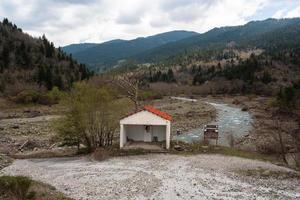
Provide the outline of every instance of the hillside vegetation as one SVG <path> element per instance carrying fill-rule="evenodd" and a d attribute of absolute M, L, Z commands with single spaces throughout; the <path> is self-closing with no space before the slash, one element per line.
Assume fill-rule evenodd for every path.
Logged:
<path fill-rule="evenodd" d="M 232 26 L 216 28 L 202 34 L 184 31 L 174 31 L 160 34 L 144 38 L 138 38 L 134 40 L 114 40 L 99 44 L 75 44 L 67 46 L 62 49 L 68 53 L 73 53 L 73 56 L 79 61 L 87 64 L 89 68 L 97 72 L 102 71 L 106 71 L 123 65 L 124 61 L 133 60 L 140 64 L 145 63 L 157 63 L 166 60 L 172 60 L 186 54 L 209 54 L 210 58 L 220 51 L 229 48 L 234 48 L 238 50 L 257 49 L 263 49 L 274 56 L 278 53 L 283 53 L 284 48 L 289 51 L 292 47 L 298 52 L 300 40 L 299 36 L 300 22 L 300 18 L 293 18 L 289 19 L 269 19 L 261 21 L 253 21 L 241 26 Z"/>
<path fill-rule="evenodd" d="M 172 95 L 177 94 L 198 94 L 202 95 L 211 94 L 240 94 L 253 93 L 263 95 L 275 95 L 279 92 L 280 88 L 289 86 L 298 81 L 300 74 L 300 18 L 286 19 L 279 20 L 273 19 L 251 22 L 243 26 L 227 27 L 214 29 L 206 33 L 163 45 L 136 56 L 136 62 L 129 61 L 121 63 L 118 68 L 114 68 L 111 72 L 118 74 L 130 73 L 134 72 L 140 79 L 141 87 L 152 90 L 159 93 Z M 141 64 L 145 62 L 149 62 L 152 64 Z"/>
<path fill-rule="evenodd" d="M 299 36 L 300 18 L 294 18 L 292 19 L 269 19 L 262 21 L 256 21 L 250 22 L 242 26 L 238 26 L 215 28 L 205 33 L 166 44 L 149 50 L 133 57 L 134 58 L 142 62 L 148 62 L 155 61 L 189 51 L 189 52 L 200 51 L 209 51 L 221 49 L 228 47 L 228 46 L 235 47 L 242 49 L 247 48 L 261 48 L 271 50 L 278 48 L 283 48 L 292 46 L 296 47 L 300 44 Z"/>
<path fill-rule="evenodd" d="M 132 40 L 114 40 L 103 43 L 97 45 L 93 45 L 89 48 L 84 48 L 88 45 L 84 44 L 72 45 L 64 47 L 63 50 L 69 53 L 73 53 L 74 58 L 83 63 L 85 63 L 92 69 L 96 71 L 100 71 L 104 68 L 110 68 L 118 63 L 118 61 L 125 59 L 150 49 L 166 44 L 170 42 L 173 42 L 198 34 L 194 32 L 182 31 L 172 31 L 165 33 L 156 35 L 144 38 L 139 38 Z M 76 48 L 74 52 L 74 47 Z M 73 47 L 73 49 L 69 48 Z"/>
<path fill-rule="evenodd" d="M 92 74 L 85 66 L 85 65 L 77 63 L 73 58 L 65 53 L 59 48 L 55 48 L 53 43 L 48 41 L 46 37 L 34 38 L 24 32 L 5 18 L 0 24 L 0 94 L 7 96 L 15 95 L 24 90 L 32 89 L 37 90 L 50 90 L 55 86 L 63 90 L 69 89 L 73 82 L 89 78 Z"/>

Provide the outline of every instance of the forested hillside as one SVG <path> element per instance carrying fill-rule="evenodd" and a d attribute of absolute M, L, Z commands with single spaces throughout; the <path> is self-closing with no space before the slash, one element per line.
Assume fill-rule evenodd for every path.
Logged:
<path fill-rule="evenodd" d="M 287 19 L 279 20 L 271 19 L 259 22 L 251 22 L 244 26 L 215 29 L 205 34 L 165 45 L 145 53 L 139 57 L 141 62 L 153 62 L 151 66 L 143 65 L 138 65 L 136 72 L 141 76 L 140 80 L 146 88 L 161 92 L 162 95 L 168 92 L 178 93 L 201 94 L 238 94 L 253 93 L 263 95 L 277 95 L 281 88 L 292 86 L 299 81 L 300 73 L 300 19 Z"/>
<path fill-rule="evenodd" d="M 292 18 L 290 19 L 269 19 L 261 21 L 253 21 L 241 26 L 234 26 L 215 28 L 203 34 L 198 34 L 193 32 L 181 31 L 174 31 L 160 34 L 144 38 L 138 38 L 134 40 L 114 40 L 99 44 L 76 44 L 67 46 L 63 48 L 66 52 L 71 53 L 79 61 L 87 64 L 90 69 L 97 71 L 109 70 L 117 65 L 120 66 L 120 61 L 129 60 L 133 60 L 139 63 L 156 63 L 166 59 L 171 61 L 175 57 L 179 57 L 183 54 L 197 54 L 207 52 L 210 54 L 215 51 L 219 51 L 229 47 L 237 49 L 263 49 L 269 53 L 273 54 L 281 52 L 285 49 L 295 48 L 300 46 L 299 32 L 300 26 L 300 18 Z"/>
<path fill-rule="evenodd" d="M 59 48 L 55 48 L 53 43 L 48 41 L 46 37 L 44 36 L 40 38 L 34 38 L 24 32 L 14 24 L 8 21 L 8 19 L 4 19 L 0 24 L 0 94 L 10 95 L 14 95 L 26 89 L 42 89 L 44 88 L 49 90 L 56 86 L 63 90 L 68 89 L 74 81 L 82 80 L 91 76 L 91 72 L 82 64 L 77 63 L 73 58 L 65 53 Z"/>
<path fill-rule="evenodd" d="M 289 48 L 292 46 L 297 47 L 300 43 L 299 36 L 300 18 L 295 18 L 291 19 L 269 19 L 262 21 L 254 21 L 242 26 L 237 26 L 217 28 L 202 34 L 184 39 L 179 41 L 166 44 L 149 50 L 134 56 L 133 58 L 142 62 L 152 62 L 189 51 L 209 51 L 223 49 L 229 45 L 238 48 L 260 48 L 273 50 L 277 48 L 281 49 L 285 47 Z"/>
<path fill-rule="evenodd" d="M 72 54 L 83 51 L 89 48 L 91 48 L 99 44 L 93 43 L 81 43 L 79 44 L 74 44 L 68 45 L 62 48 L 63 50 L 64 51 L 69 54 Z"/>
<path fill-rule="evenodd" d="M 69 53 L 74 53 L 73 56 L 79 61 L 88 65 L 92 69 L 96 71 L 101 71 L 105 67 L 110 68 L 118 63 L 121 59 L 127 59 L 132 56 L 153 48 L 172 42 L 178 41 L 184 38 L 190 37 L 198 34 L 194 32 L 184 31 L 172 31 L 170 32 L 164 33 L 144 38 L 139 38 L 132 40 L 114 40 L 103 43 L 97 45 L 93 45 L 89 48 L 84 48 L 88 45 L 84 44 L 70 45 L 63 48 L 63 50 Z M 73 48 L 70 51 L 70 47 L 76 47 L 75 52 Z"/>

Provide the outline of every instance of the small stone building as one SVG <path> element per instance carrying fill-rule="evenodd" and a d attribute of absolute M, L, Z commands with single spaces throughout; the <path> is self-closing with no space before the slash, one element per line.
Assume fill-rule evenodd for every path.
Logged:
<path fill-rule="evenodd" d="M 144 108 L 134 113 L 127 116 L 120 120 L 120 148 L 123 148 L 125 144 L 129 141 L 134 142 L 143 142 L 147 143 L 156 142 L 166 142 L 166 149 L 169 149 L 170 145 L 171 123 L 172 117 L 168 114 L 157 109 L 151 106 L 145 106 Z"/>

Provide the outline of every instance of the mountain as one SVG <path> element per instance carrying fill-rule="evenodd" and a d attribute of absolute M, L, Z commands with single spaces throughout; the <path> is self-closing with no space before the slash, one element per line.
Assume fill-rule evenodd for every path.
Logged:
<path fill-rule="evenodd" d="M 134 40 L 115 40 L 89 47 L 85 44 L 78 44 L 76 49 L 83 49 L 79 51 L 77 50 L 71 52 L 66 46 L 64 50 L 69 53 L 73 53 L 74 58 L 81 62 L 86 63 L 91 69 L 96 70 L 105 68 L 111 68 L 121 60 L 132 59 L 141 63 L 154 62 L 189 51 L 202 51 L 222 49 L 226 48 L 230 44 L 234 45 L 237 48 L 256 48 L 269 49 L 288 47 L 291 45 L 297 46 L 300 40 L 294 40 L 299 37 L 300 18 L 293 18 L 291 19 L 268 19 L 261 21 L 253 21 L 241 26 L 230 26 L 218 28 L 215 28 L 203 34 L 198 34 L 194 32 L 180 31 L 174 31 L 160 34 L 144 38 L 138 38 Z"/>
<path fill-rule="evenodd" d="M 130 58 L 137 60 L 141 63 L 154 62 L 148 67 L 143 67 L 146 65 L 137 65 L 135 70 L 124 65 L 110 71 L 117 73 L 127 73 L 129 68 L 131 73 L 135 73 L 146 88 L 162 94 L 166 94 L 170 91 L 180 94 L 187 89 L 197 95 L 238 93 L 239 94 L 251 93 L 263 95 L 276 95 L 282 91 L 282 88 L 288 88 L 296 84 L 298 88 L 300 74 L 300 18 L 277 20 L 273 19 L 251 22 L 243 26 L 216 28 L 206 33 L 157 47 Z M 288 91 L 289 95 L 293 96 L 293 91 Z M 171 85 L 176 83 L 176 89 Z"/>
<path fill-rule="evenodd" d="M 295 30 L 300 27 L 300 18 L 294 18 L 292 19 L 269 19 L 262 21 L 253 21 L 246 24 L 242 26 L 238 26 L 215 28 L 207 32 L 202 34 L 166 44 L 146 51 L 132 57 L 134 59 L 138 60 L 142 62 L 149 62 L 154 61 L 174 55 L 187 51 L 211 50 L 218 48 L 224 48 L 229 43 L 233 42 L 238 47 L 251 47 L 249 48 L 257 47 L 268 48 L 273 45 L 275 45 L 274 42 L 287 42 L 291 43 L 300 41 L 294 41 L 293 37 L 288 37 L 289 33 L 286 32 L 290 30 Z M 285 40 L 285 41 L 280 40 L 281 34 L 285 34 L 289 41 Z M 278 37 L 276 41 L 270 41 L 274 36 Z M 298 32 L 297 31 L 291 32 L 291 34 L 297 36 Z"/>
<path fill-rule="evenodd" d="M 69 53 L 73 52 L 73 57 L 77 59 L 78 61 L 86 64 L 92 67 L 97 67 L 110 66 L 116 64 L 119 60 L 126 59 L 132 56 L 153 48 L 166 44 L 170 42 L 175 42 L 185 38 L 197 35 L 199 34 L 195 32 L 183 31 L 172 31 L 156 35 L 143 38 L 143 37 L 132 40 L 115 40 L 96 45 L 93 44 L 90 48 L 89 45 L 85 44 L 70 45 L 63 48 L 63 50 Z"/>
<path fill-rule="evenodd" d="M 68 54 L 73 54 L 78 52 L 83 51 L 89 48 L 93 47 L 97 45 L 96 43 L 81 43 L 77 44 L 74 44 L 68 45 L 62 48 L 62 50 L 66 52 Z"/>
<path fill-rule="evenodd" d="M 124 42 L 127 40 L 116 39 L 114 40 L 113 40 L 101 43 L 84 43 L 72 44 L 62 47 L 62 50 L 68 54 L 73 54 L 81 52 L 93 47 L 100 45 L 116 44 L 117 43 Z"/>
<path fill-rule="evenodd" d="M 3 94 L 13 95 L 25 89 L 40 89 L 45 88 L 50 90 L 55 86 L 61 89 L 68 89 L 74 81 L 82 80 L 88 78 L 91 74 L 85 65 L 78 63 L 60 49 L 55 48 L 53 43 L 48 41 L 45 36 L 38 38 L 34 38 L 24 32 L 5 18 L 0 24 L 0 95 Z"/>

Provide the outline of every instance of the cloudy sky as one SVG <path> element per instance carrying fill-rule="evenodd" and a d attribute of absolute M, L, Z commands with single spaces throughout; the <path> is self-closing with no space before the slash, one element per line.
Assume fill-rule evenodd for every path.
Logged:
<path fill-rule="evenodd" d="M 163 32 L 174 30 L 189 30 L 202 33 L 215 27 L 244 24 L 252 20 L 259 20 L 272 17 L 277 18 L 296 17 L 300 17 L 300 0 L 0 0 L 0 18 L 6 17 L 15 23 L 25 31 L 35 36 L 40 36 L 44 34 L 58 46 L 63 46 L 71 43 L 94 42 L 101 42 L 117 38 L 126 39 L 131 39 L 142 36 L 147 36 Z"/>

